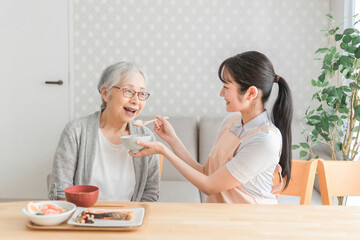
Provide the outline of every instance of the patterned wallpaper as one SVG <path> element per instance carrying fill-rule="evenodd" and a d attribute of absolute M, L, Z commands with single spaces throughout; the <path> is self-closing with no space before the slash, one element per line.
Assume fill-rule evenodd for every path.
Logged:
<path fill-rule="evenodd" d="M 327 24 L 325 14 L 330 12 L 330 0 L 202 0 L 73 0 L 72 5 L 73 13 L 73 49 L 74 119 L 99 110 L 100 98 L 96 88 L 102 70 L 112 63 L 123 60 L 133 61 L 144 69 L 149 78 L 148 89 L 151 95 L 142 114 L 147 115 L 174 115 L 211 116 L 225 114 L 225 104 L 219 93 L 222 85 L 217 76 L 217 71 L 221 62 L 228 57 L 247 50 L 257 50 L 266 54 L 273 62 L 276 72 L 287 80 L 293 92 L 295 109 L 295 120 L 302 116 L 311 98 L 312 93 L 310 81 L 319 74 L 320 62 L 314 61 L 314 51 L 319 47 L 326 45 L 326 40 L 321 31 Z"/>

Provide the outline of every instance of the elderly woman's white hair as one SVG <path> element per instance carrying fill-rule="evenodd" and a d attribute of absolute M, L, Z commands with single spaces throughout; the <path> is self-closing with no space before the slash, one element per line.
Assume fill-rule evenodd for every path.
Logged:
<path fill-rule="evenodd" d="M 129 62 L 118 62 L 108 67 L 103 71 L 99 82 L 97 87 L 99 92 L 104 88 L 108 89 L 107 96 L 108 97 L 110 97 L 112 92 L 112 87 L 120 83 L 120 84 L 126 80 L 128 75 L 132 73 L 140 73 L 144 77 L 145 83 L 147 79 L 145 75 L 143 71 L 142 71 L 136 66 L 133 63 Z M 106 107 L 106 103 L 102 97 L 101 95 L 102 102 L 101 107 L 101 111 L 103 111 Z"/>

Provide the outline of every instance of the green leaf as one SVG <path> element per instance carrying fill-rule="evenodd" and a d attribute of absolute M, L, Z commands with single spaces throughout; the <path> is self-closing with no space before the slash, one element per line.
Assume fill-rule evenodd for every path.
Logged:
<path fill-rule="evenodd" d="M 324 82 L 319 84 L 319 87 L 325 87 L 330 83 L 327 81 Z"/>
<path fill-rule="evenodd" d="M 356 31 L 352 28 L 347 28 L 349 29 L 345 29 L 343 33 L 345 35 L 349 35 L 355 32 Z"/>
<path fill-rule="evenodd" d="M 360 43 L 360 37 L 358 36 L 354 36 L 352 40 L 352 45 L 356 46 L 356 45 Z"/>
<path fill-rule="evenodd" d="M 333 19 L 333 16 L 330 14 L 326 14 L 326 16 L 332 19 Z"/>
<path fill-rule="evenodd" d="M 325 140 L 326 141 L 331 141 L 331 140 L 328 135 L 328 133 L 326 133 L 320 132 L 320 134 Z"/>
<path fill-rule="evenodd" d="M 348 47 L 349 46 L 345 43 L 343 41 L 340 45 L 340 48 L 344 50 L 346 50 Z"/>
<path fill-rule="evenodd" d="M 331 115 L 333 116 L 329 116 L 328 120 L 332 122 L 340 120 L 339 119 L 339 117 L 335 115 Z"/>
<path fill-rule="evenodd" d="M 321 119 L 319 115 L 315 115 L 311 116 L 307 119 L 318 120 L 320 121 Z"/>
<path fill-rule="evenodd" d="M 319 133 L 317 129 L 316 128 L 312 130 L 312 134 L 317 136 Z"/>
<path fill-rule="evenodd" d="M 329 132 L 329 122 L 326 120 L 322 120 L 321 123 L 321 127 L 324 131 Z"/>
<path fill-rule="evenodd" d="M 355 115 L 356 120 L 360 121 L 360 113 L 357 112 Z"/>
<path fill-rule="evenodd" d="M 357 84 L 353 82 L 354 83 L 350 83 L 350 87 L 353 89 L 360 89 L 360 88 Z"/>
<path fill-rule="evenodd" d="M 338 126 L 340 126 L 344 125 L 344 121 L 341 119 L 339 119 L 338 122 Z"/>
<path fill-rule="evenodd" d="M 336 99 L 334 96 L 328 96 L 330 97 L 326 98 L 327 104 L 330 105 L 334 104 L 334 103 Z"/>
<path fill-rule="evenodd" d="M 360 130 L 360 126 L 357 126 L 353 128 L 351 132 L 358 132 Z"/>
<path fill-rule="evenodd" d="M 345 69 L 342 71 L 342 75 L 345 76 L 346 76 L 349 71 L 349 69 Z"/>
<path fill-rule="evenodd" d="M 294 150 L 300 148 L 300 146 L 298 145 L 292 145 L 292 150 Z"/>
<path fill-rule="evenodd" d="M 350 87 L 346 86 L 341 86 L 340 89 L 345 92 L 352 92 L 352 89 Z"/>
<path fill-rule="evenodd" d="M 338 133 L 340 137 L 344 136 L 344 133 L 342 131 L 338 131 Z"/>
<path fill-rule="evenodd" d="M 323 82 L 325 79 L 325 73 L 322 73 L 318 78 L 319 81 Z"/>
<path fill-rule="evenodd" d="M 309 149 L 311 147 L 307 144 L 309 143 L 303 142 L 299 144 L 301 145 L 301 147 Z"/>
<path fill-rule="evenodd" d="M 324 57 L 324 63 L 330 65 L 331 65 L 333 57 L 333 55 L 331 54 L 326 54 Z"/>
<path fill-rule="evenodd" d="M 343 35 L 341 34 L 336 34 L 335 36 L 335 40 L 338 41 L 342 39 Z"/>
<path fill-rule="evenodd" d="M 345 67 L 351 67 L 350 60 L 348 56 L 341 56 L 339 59 L 340 64 L 341 64 Z"/>
<path fill-rule="evenodd" d="M 302 150 L 301 152 L 300 150 L 300 158 L 302 158 L 306 156 L 307 154 L 307 152 Z"/>
<path fill-rule="evenodd" d="M 335 152 L 341 151 L 342 147 L 342 143 L 340 142 L 338 142 L 336 143 L 334 148 Z"/>
<path fill-rule="evenodd" d="M 346 43 L 350 43 L 352 39 L 350 35 L 347 35 L 343 37 L 343 42 Z"/>
<path fill-rule="evenodd" d="M 336 48 L 335 46 L 331 46 L 329 49 L 330 52 L 333 56 L 335 54 L 337 49 Z"/>
<path fill-rule="evenodd" d="M 346 50 L 350 53 L 355 53 L 356 49 L 356 46 L 350 45 L 348 49 Z"/>
<path fill-rule="evenodd" d="M 317 86 L 317 82 L 313 79 L 311 81 L 312 86 L 316 87 Z"/>
<path fill-rule="evenodd" d="M 326 48 L 320 48 L 316 50 L 315 54 L 318 53 L 323 53 L 328 51 L 330 49 Z"/>
<path fill-rule="evenodd" d="M 360 57 L 360 47 L 358 47 L 355 51 L 355 56 L 358 60 Z"/>
<path fill-rule="evenodd" d="M 358 113 L 360 113 L 360 105 L 357 105 L 355 108 L 355 112 Z"/>
<path fill-rule="evenodd" d="M 328 94 L 324 93 L 326 94 L 324 94 L 321 96 L 321 100 L 324 101 L 328 98 Z"/>
<path fill-rule="evenodd" d="M 312 99 L 312 100 L 317 99 L 319 101 L 321 101 L 319 94 L 319 92 L 317 92 L 313 94 Z"/>

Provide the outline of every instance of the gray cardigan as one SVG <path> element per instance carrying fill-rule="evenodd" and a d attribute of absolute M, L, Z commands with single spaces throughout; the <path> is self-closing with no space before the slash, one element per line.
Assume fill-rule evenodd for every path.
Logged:
<path fill-rule="evenodd" d="M 98 133 L 100 117 L 100 111 L 85 117 L 68 123 L 63 131 L 55 153 L 50 183 L 49 195 L 49 199 L 65 199 L 65 194 L 64 189 L 70 186 L 88 184 L 91 178 L 93 163 L 94 163 L 95 149 L 98 139 Z M 131 201 L 157 201 L 159 197 L 159 186 L 160 176 L 158 155 L 149 155 L 151 156 L 140 158 L 133 158 L 136 182 L 134 192 Z M 147 127 L 133 127 L 131 123 L 129 125 L 130 134 L 151 134 L 152 138 L 151 142 L 155 140 L 154 134 Z"/>

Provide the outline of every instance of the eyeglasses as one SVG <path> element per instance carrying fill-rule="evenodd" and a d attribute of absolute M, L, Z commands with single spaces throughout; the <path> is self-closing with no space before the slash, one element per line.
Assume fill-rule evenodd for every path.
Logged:
<path fill-rule="evenodd" d="M 128 98 L 132 98 L 137 94 L 139 100 L 144 101 L 145 101 L 149 98 L 150 94 L 151 93 L 145 92 L 137 92 L 131 89 L 127 88 L 122 88 L 115 86 L 112 87 L 115 88 L 122 90 L 124 96 Z"/>

